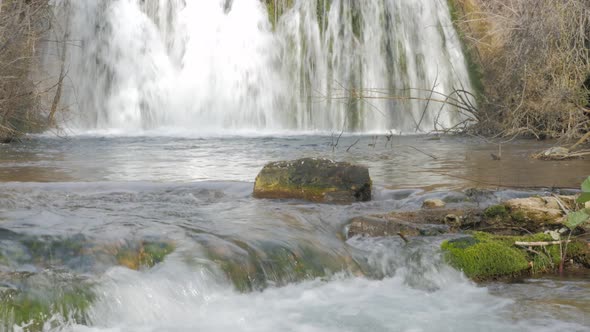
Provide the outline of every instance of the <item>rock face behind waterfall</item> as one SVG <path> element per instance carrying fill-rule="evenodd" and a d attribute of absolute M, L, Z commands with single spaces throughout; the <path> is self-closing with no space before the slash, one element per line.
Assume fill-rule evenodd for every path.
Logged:
<path fill-rule="evenodd" d="M 254 193 L 255 198 L 290 198 L 303 199 L 316 202 L 324 202 L 347 203 L 358 201 L 369 201 L 371 197 L 371 190 L 372 184 L 367 167 L 341 162 L 336 162 L 326 159 L 303 158 L 298 160 L 274 162 L 267 164 L 261 171 L 255 180 Z"/>

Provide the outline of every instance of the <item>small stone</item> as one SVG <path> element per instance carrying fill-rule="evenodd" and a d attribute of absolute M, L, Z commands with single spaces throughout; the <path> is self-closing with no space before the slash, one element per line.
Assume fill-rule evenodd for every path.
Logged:
<path fill-rule="evenodd" d="M 544 151 L 543 154 L 548 157 L 555 156 L 564 156 L 568 154 L 569 154 L 569 149 L 568 149 L 564 147 L 553 147 Z"/>
<path fill-rule="evenodd" d="M 564 214 L 562 210 L 557 208 L 552 208 L 546 199 L 541 197 L 530 197 L 528 198 L 520 198 L 509 200 L 504 203 L 511 212 L 512 217 L 519 216 L 517 219 L 524 221 L 531 221 L 538 224 L 560 224 L 564 218 Z"/>
<path fill-rule="evenodd" d="M 445 203 L 442 200 L 438 199 L 426 199 L 423 203 L 422 207 L 428 209 L 441 208 L 445 207 Z"/>

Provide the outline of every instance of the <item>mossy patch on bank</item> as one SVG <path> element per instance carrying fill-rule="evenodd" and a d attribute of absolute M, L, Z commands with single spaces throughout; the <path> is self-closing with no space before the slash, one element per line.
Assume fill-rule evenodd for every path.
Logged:
<path fill-rule="evenodd" d="M 518 249 L 507 245 L 500 241 L 495 240 L 483 235 L 485 233 L 475 233 L 473 238 L 468 237 L 446 241 L 441 245 L 448 263 L 457 268 L 462 270 L 468 277 L 476 279 L 485 279 L 503 276 L 517 275 L 528 269 L 529 265 L 526 255 Z"/>
<path fill-rule="evenodd" d="M 540 233 L 524 236 L 502 236 L 481 232 L 473 232 L 470 237 L 456 239 L 444 241 L 441 245 L 446 261 L 452 266 L 463 271 L 469 277 L 475 280 L 486 280 L 498 278 L 514 277 L 526 274 L 533 274 L 553 271 L 558 267 L 561 260 L 561 252 L 566 249 L 564 244 L 561 249 L 558 244 L 548 245 L 534 249 L 515 246 L 515 242 L 549 242 L 554 241 L 549 234 Z M 572 259 L 583 265 L 588 264 L 587 260 L 589 248 L 584 242 L 573 241 L 567 245 L 566 259 Z"/>

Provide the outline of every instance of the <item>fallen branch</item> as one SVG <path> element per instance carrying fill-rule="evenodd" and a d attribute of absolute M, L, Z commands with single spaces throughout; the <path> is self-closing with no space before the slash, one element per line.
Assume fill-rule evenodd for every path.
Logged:
<path fill-rule="evenodd" d="M 590 139 L 590 132 L 588 132 L 579 140 L 572 146 L 568 149 L 571 151 L 573 150 L 584 143 L 586 141 Z"/>
<path fill-rule="evenodd" d="M 571 240 L 566 240 L 568 241 L 563 240 L 565 241 L 558 241 L 538 242 L 522 242 L 518 241 L 514 243 L 518 246 L 529 247 L 542 247 L 551 245 L 555 245 L 566 244 L 571 242 Z"/>

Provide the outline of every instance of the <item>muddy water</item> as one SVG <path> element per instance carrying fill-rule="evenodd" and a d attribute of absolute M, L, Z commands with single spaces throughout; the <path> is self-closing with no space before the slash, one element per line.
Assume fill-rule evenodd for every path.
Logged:
<path fill-rule="evenodd" d="M 442 261 L 438 247 L 443 237 L 415 239 L 405 246 L 398 238 L 343 238 L 343 229 L 348 219 L 362 214 L 419 208 L 424 198 L 445 198 L 458 206 L 484 206 L 511 197 L 549 193 L 545 187 L 577 187 L 590 170 L 588 161 L 540 162 L 527 157 L 547 145 L 533 141 L 517 141 L 504 145 L 500 162 L 488 156 L 498 148 L 473 139 L 445 138 L 435 141 L 420 137 L 395 137 L 385 146 L 386 138 L 343 137 L 333 149 L 335 138 L 323 136 L 188 138 L 160 137 L 94 137 L 59 138 L 38 137 L 20 144 L 0 146 L 0 291 L 43 303 L 62 303 L 65 294 L 92 294 L 89 304 L 69 303 L 82 314 L 56 310 L 44 319 L 46 330 L 69 331 L 363 331 L 590 331 L 590 284 L 587 276 L 533 279 L 516 284 L 474 284 Z M 251 197 L 252 181 L 265 162 L 306 156 L 324 156 L 368 165 L 375 184 L 375 200 L 345 206 L 289 201 L 256 200 Z M 172 244 L 174 250 L 154 267 L 145 266 L 135 272 L 123 253 L 147 247 L 148 242 Z M 486 185 L 495 189 L 501 185 L 523 188 L 502 188 L 476 201 L 464 199 L 463 188 Z M 0 310 L 0 330 L 15 330 L 15 316 Z"/>
<path fill-rule="evenodd" d="M 297 158 L 306 156 L 323 157 L 365 164 L 370 167 L 371 175 L 377 185 L 392 188 L 422 188 L 426 187 L 459 188 L 478 186 L 535 187 L 577 187 L 590 171 L 590 160 L 541 161 L 530 158 L 532 154 L 558 143 L 549 141 L 516 140 L 503 144 L 499 153 L 499 146 L 476 138 L 446 137 L 436 140 L 422 136 L 395 136 L 388 141 L 384 136 L 352 136 L 339 138 L 332 136 L 183 138 L 163 137 L 112 137 L 40 138 L 13 145 L 0 145 L 0 181 L 49 182 L 152 181 L 156 182 L 233 181 L 252 182 L 260 168 L 268 161 Z M 490 154 L 501 155 L 501 160 L 494 160 Z"/>

